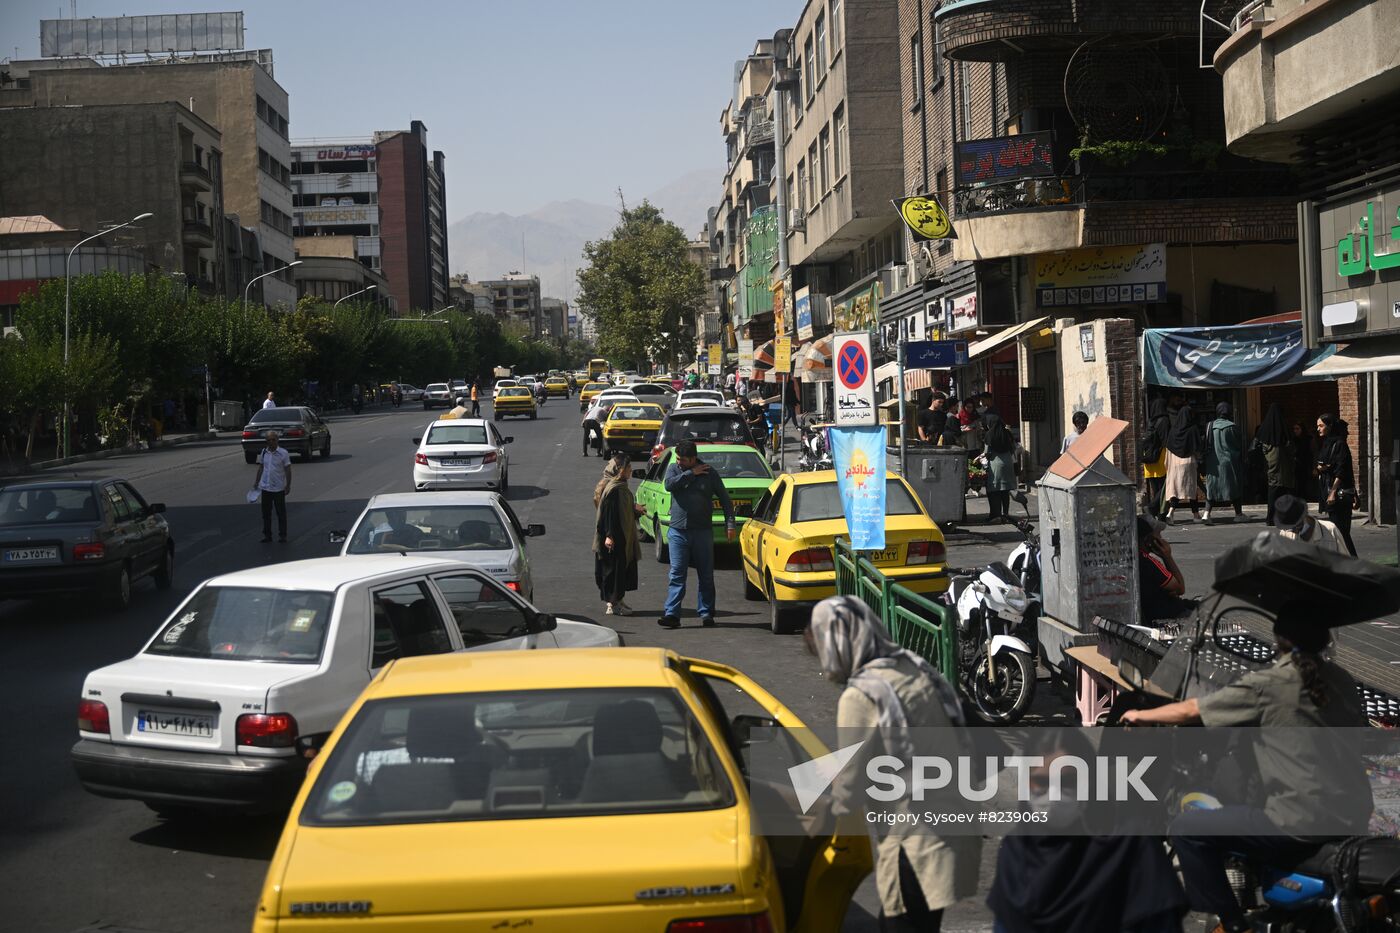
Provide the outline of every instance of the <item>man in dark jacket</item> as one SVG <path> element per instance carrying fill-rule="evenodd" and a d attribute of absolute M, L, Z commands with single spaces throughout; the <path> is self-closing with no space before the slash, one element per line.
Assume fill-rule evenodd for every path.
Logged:
<path fill-rule="evenodd" d="M 664 487 L 671 494 L 670 523 L 667 539 L 670 559 L 669 589 L 663 615 L 658 624 L 666 628 L 678 628 L 680 609 L 685 596 L 688 570 L 692 565 L 696 569 L 698 581 L 698 612 L 705 627 L 714 625 L 715 586 L 714 581 L 714 543 L 712 521 L 714 502 L 718 501 L 725 517 L 727 540 L 735 541 L 736 529 L 733 505 L 720 477 L 698 457 L 696 443 L 684 439 L 676 446 L 676 456 L 664 475 Z"/>

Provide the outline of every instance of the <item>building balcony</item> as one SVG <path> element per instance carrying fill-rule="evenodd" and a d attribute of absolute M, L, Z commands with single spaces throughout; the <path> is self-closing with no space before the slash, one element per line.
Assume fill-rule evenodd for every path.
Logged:
<path fill-rule="evenodd" d="M 771 152 L 775 141 L 774 121 L 770 119 L 760 119 L 747 122 L 743 139 L 742 154 L 750 160 L 755 160 L 762 154 Z"/>
<path fill-rule="evenodd" d="M 1400 0 L 1239 0 L 1239 9 L 1227 26 L 1232 32 L 1214 55 L 1214 66 L 1223 78 L 1227 142 L 1232 153 L 1280 161 L 1300 161 L 1299 142 L 1308 132 L 1353 111 L 1370 111 L 1386 98 L 1400 93 L 1400 59 L 1395 52 L 1395 23 L 1400 22 Z"/>
<path fill-rule="evenodd" d="M 954 195 L 954 260 L 982 260 L 1097 246 L 1158 242 L 1204 244 L 1287 240 L 1296 237 L 1296 196 L 1291 176 L 1278 170 L 1240 170 L 1177 172 L 1118 172 L 1029 179 L 957 190 Z"/>
<path fill-rule="evenodd" d="M 196 191 L 212 191 L 212 177 L 208 170 L 198 163 L 191 161 L 186 161 L 181 163 L 180 172 L 180 183 L 183 188 Z"/>
<path fill-rule="evenodd" d="M 1086 12 L 1083 0 L 953 0 L 942 5 L 935 15 L 945 56 L 953 60 L 988 61 L 1006 60 L 1028 52 L 1051 51 L 1066 53 L 1088 39 L 1112 35 L 1128 37 L 1194 36 L 1198 33 L 1200 5 L 1173 0 L 1116 0 L 1110 3 L 1096 3 Z"/>
<path fill-rule="evenodd" d="M 204 220 L 196 219 L 185 219 L 183 226 L 183 233 L 186 244 L 207 247 L 214 247 L 215 242 L 213 230 L 209 223 Z"/>

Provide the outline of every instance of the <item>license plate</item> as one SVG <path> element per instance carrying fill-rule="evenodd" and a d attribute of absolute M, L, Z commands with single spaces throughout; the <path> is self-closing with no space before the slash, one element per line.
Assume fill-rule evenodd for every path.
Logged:
<path fill-rule="evenodd" d="M 737 516 L 748 516 L 751 512 L 752 502 L 748 500 L 731 500 L 734 513 Z M 712 503 L 714 512 L 723 512 L 722 502 L 718 499 L 714 499 Z"/>
<path fill-rule="evenodd" d="M 898 554 L 897 549 L 886 549 L 886 550 L 874 552 L 868 552 L 868 559 L 874 563 L 886 563 L 896 561 Z"/>
<path fill-rule="evenodd" d="M 58 559 L 58 547 L 51 546 L 49 547 L 41 547 L 10 549 L 5 551 L 4 558 L 6 562 L 21 562 L 51 560 Z"/>
<path fill-rule="evenodd" d="M 444 466 L 461 467 L 470 466 L 473 461 L 469 458 L 446 458 L 440 460 L 439 463 Z"/>
<path fill-rule="evenodd" d="M 168 713 L 143 710 L 137 712 L 137 730 L 142 733 L 176 735 L 198 737 L 212 737 L 214 717 L 210 715 L 179 713 Z"/>

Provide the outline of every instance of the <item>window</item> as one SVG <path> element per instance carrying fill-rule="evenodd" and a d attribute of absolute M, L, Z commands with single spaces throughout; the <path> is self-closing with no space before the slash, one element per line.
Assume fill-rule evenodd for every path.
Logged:
<path fill-rule="evenodd" d="M 831 137 L 829 125 L 822 128 L 819 135 L 820 145 L 820 181 L 822 192 L 830 190 L 829 170 L 831 161 Z"/>
<path fill-rule="evenodd" d="M 818 14 L 814 29 L 814 40 L 816 60 L 816 73 L 819 78 L 827 72 L 827 43 L 825 14 Z"/>
<path fill-rule="evenodd" d="M 91 487 L 44 487 L 36 488 L 12 487 L 0 491 L 0 526 L 12 526 L 50 523 L 95 521 L 100 520 Z"/>
<path fill-rule="evenodd" d="M 793 522 L 824 521 L 843 518 L 844 512 L 842 501 L 836 482 L 803 485 L 797 488 L 793 508 Z M 898 479 L 886 479 L 886 515 L 920 515 L 923 511 L 903 484 Z"/>
<path fill-rule="evenodd" d="M 806 98 L 809 102 L 815 90 L 816 81 L 815 64 L 815 50 L 813 40 L 809 35 L 804 45 L 804 74 L 806 89 Z"/>
<path fill-rule="evenodd" d="M 129 505 L 115 485 L 109 485 L 103 488 L 116 521 L 128 521 L 133 517 Z"/>
<path fill-rule="evenodd" d="M 798 184 L 798 198 L 792 207 L 805 211 L 807 202 L 807 191 L 808 183 L 807 164 L 805 160 L 799 160 L 797 168 Z"/>
<path fill-rule="evenodd" d="M 921 105 L 924 87 L 924 67 L 922 49 L 922 43 L 920 33 L 916 32 L 910 38 L 910 55 L 912 82 L 912 100 L 911 109 L 916 109 Z"/>
<path fill-rule="evenodd" d="M 961 139 L 970 139 L 975 135 L 972 130 L 972 98 L 970 90 L 970 67 L 968 62 L 964 61 L 960 63 L 958 78 L 958 89 L 960 104 L 962 128 Z"/>
<path fill-rule="evenodd" d="M 844 172 L 846 124 L 843 104 L 836 109 L 833 118 L 832 151 L 832 174 L 834 182 L 839 182 Z"/>
<path fill-rule="evenodd" d="M 794 181 L 794 176 L 790 174 L 786 179 L 785 191 L 787 208 L 797 208 L 797 193 Z"/>
<path fill-rule="evenodd" d="M 376 669 L 397 658 L 444 653 L 453 650 L 435 601 L 425 583 L 418 581 L 378 591 L 373 595 L 374 638 L 371 668 Z"/>
<path fill-rule="evenodd" d="M 942 84 L 943 78 L 943 69 L 941 31 L 940 24 L 934 18 L 934 14 L 930 14 L 930 19 L 933 36 L 933 46 L 930 58 L 930 76 L 929 89 L 933 90 Z"/>
<path fill-rule="evenodd" d="M 823 192 L 819 191 L 816 186 L 819 167 L 817 143 L 813 142 L 808 148 L 809 182 L 808 189 L 809 206 L 814 208 L 818 203 Z"/>
<path fill-rule="evenodd" d="M 435 582 L 449 606 L 465 646 L 469 648 L 511 638 L 522 637 L 529 634 L 529 622 L 523 609 L 508 596 L 501 587 L 476 574 L 434 578 Z"/>
<path fill-rule="evenodd" d="M 476 551 L 491 551 L 512 549 L 513 544 L 499 514 L 489 505 L 442 505 L 424 507 L 375 509 L 367 513 L 355 528 L 347 552 L 353 554 L 364 554 L 403 549 L 418 551 L 453 550 Z"/>
<path fill-rule="evenodd" d="M 830 58 L 834 60 L 840 50 L 842 38 L 842 0 L 831 0 L 829 8 L 830 22 Z"/>
<path fill-rule="evenodd" d="M 316 663 L 320 658 L 334 602 L 334 593 L 318 591 L 295 591 L 236 586 L 205 586 L 192 597 L 151 642 L 144 653 L 180 657 L 296 663 Z"/>

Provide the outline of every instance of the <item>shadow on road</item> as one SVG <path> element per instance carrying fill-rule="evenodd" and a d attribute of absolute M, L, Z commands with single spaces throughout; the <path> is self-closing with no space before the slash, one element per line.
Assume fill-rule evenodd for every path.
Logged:
<path fill-rule="evenodd" d="M 539 486 L 511 484 L 509 489 L 507 498 L 511 501 L 521 501 L 542 498 L 550 494 L 550 490 Z"/>
<path fill-rule="evenodd" d="M 153 815 L 154 825 L 131 836 L 131 842 L 156 848 L 194 852 L 216 856 L 261 861 L 269 861 L 275 849 L 287 815 L 273 814 L 255 816 L 237 815 L 197 814 L 167 819 Z"/>

